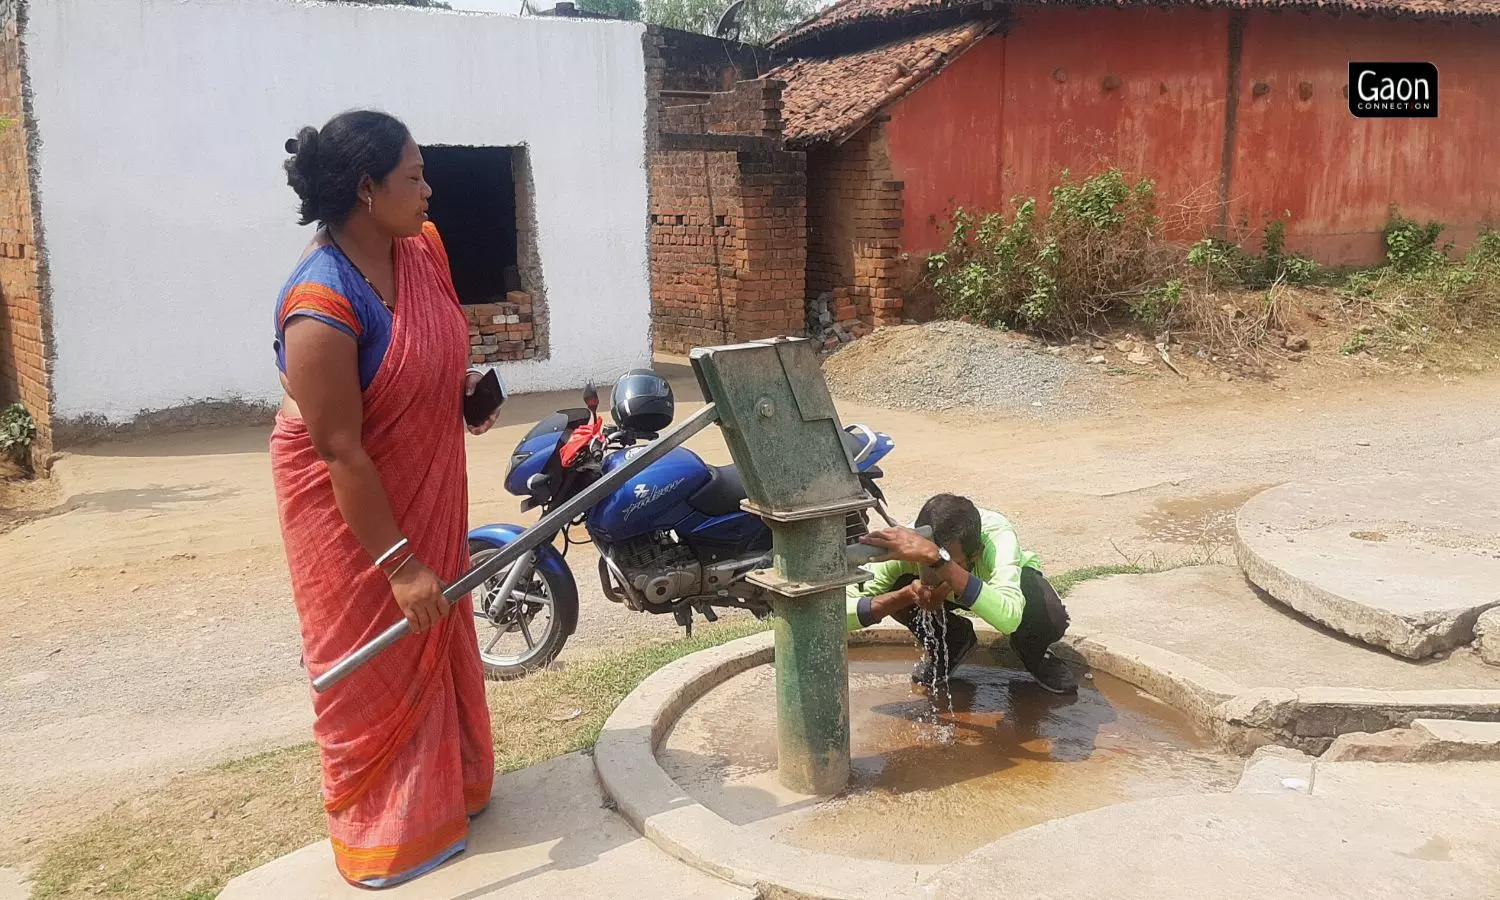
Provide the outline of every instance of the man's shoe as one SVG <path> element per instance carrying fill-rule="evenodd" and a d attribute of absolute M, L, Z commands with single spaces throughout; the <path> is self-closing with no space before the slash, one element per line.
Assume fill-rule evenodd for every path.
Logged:
<path fill-rule="evenodd" d="M 911 677 L 913 686 L 931 687 L 934 681 L 934 667 L 930 653 L 924 651 L 921 658 L 914 667 Z"/>
<path fill-rule="evenodd" d="M 1029 660 L 1022 656 L 1022 662 L 1042 688 L 1052 693 L 1061 695 L 1076 693 L 1078 686 L 1077 678 L 1066 664 L 1048 650 L 1035 660 Z"/>
<path fill-rule="evenodd" d="M 957 635 L 950 631 L 947 652 L 945 661 L 947 665 L 944 677 L 950 676 L 952 672 L 977 646 L 977 637 L 972 628 L 958 630 Z M 931 688 L 935 681 L 934 677 L 936 668 L 931 651 L 924 651 L 922 658 L 915 667 L 912 676 L 912 684 Z"/>

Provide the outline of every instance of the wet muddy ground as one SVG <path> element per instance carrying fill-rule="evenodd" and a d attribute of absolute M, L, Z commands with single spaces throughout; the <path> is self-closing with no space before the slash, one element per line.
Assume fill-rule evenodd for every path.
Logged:
<path fill-rule="evenodd" d="M 1045 692 L 1023 671 L 1000 667 L 982 650 L 953 673 L 951 696 L 930 697 L 909 683 L 915 648 L 871 647 L 850 650 L 852 777 L 846 793 L 832 798 L 807 797 L 786 791 L 777 783 L 773 669 L 769 665 L 753 669 L 714 689 L 684 714 L 658 753 L 664 768 L 695 798 L 723 817 L 779 841 L 815 851 L 917 864 L 943 864 L 1010 832 L 1105 805 L 1166 795 L 1232 789 L 1244 762 L 1220 753 L 1178 712 L 1123 682 L 1100 673 L 1084 680 L 1077 696 L 1061 697 Z"/>

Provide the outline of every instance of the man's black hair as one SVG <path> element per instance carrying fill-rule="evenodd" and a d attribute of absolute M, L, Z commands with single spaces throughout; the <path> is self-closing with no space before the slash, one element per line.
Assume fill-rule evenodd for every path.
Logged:
<path fill-rule="evenodd" d="M 943 548 L 957 541 L 972 562 L 982 549 L 981 520 L 977 507 L 967 498 L 951 494 L 940 494 L 932 497 L 924 504 L 916 519 L 917 526 L 932 526 L 934 542 Z"/>

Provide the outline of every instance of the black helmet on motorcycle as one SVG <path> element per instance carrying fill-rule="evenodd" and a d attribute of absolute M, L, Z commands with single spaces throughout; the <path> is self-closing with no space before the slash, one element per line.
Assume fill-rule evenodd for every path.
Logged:
<path fill-rule="evenodd" d="M 614 385 L 611 412 L 614 421 L 621 427 L 636 432 L 657 433 L 668 427 L 673 420 L 675 405 L 671 386 L 665 379 L 648 369 L 635 369 L 620 378 Z"/>

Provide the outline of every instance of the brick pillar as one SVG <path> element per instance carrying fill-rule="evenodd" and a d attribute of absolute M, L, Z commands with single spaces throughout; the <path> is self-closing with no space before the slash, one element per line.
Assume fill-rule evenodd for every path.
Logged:
<path fill-rule="evenodd" d="M 806 251 L 806 182 L 804 154 L 785 151 L 769 151 L 761 153 L 741 152 L 737 162 L 743 175 L 744 247 L 739 260 L 740 296 L 734 339 L 743 341 L 781 335 L 801 334 L 804 328 Z"/>
<path fill-rule="evenodd" d="M 0 168 L 0 403 L 22 402 L 37 422 L 38 433 L 33 445 L 33 463 L 39 471 L 44 470 L 52 449 L 51 412 L 52 408 L 50 311 L 44 294 L 45 275 L 39 252 L 40 234 L 32 190 L 29 145 L 31 126 L 22 94 L 21 43 L 17 15 L 13 8 L 0 27 Z"/>
<path fill-rule="evenodd" d="M 712 95 L 705 104 L 665 107 L 660 112 L 662 129 L 650 169 L 653 341 L 656 351 L 682 354 L 694 347 L 803 332 L 806 288 L 806 179 L 804 154 L 785 150 L 781 140 L 781 82 L 769 80 L 739 82 L 732 91 Z"/>
<path fill-rule="evenodd" d="M 733 341 L 739 284 L 737 260 L 742 248 L 742 210 L 740 200 L 740 176 L 734 151 L 664 151 L 654 154 L 651 170 L 651 269 L 654 348 L 663 352 L 683 354 L 694 347 Z"/>

